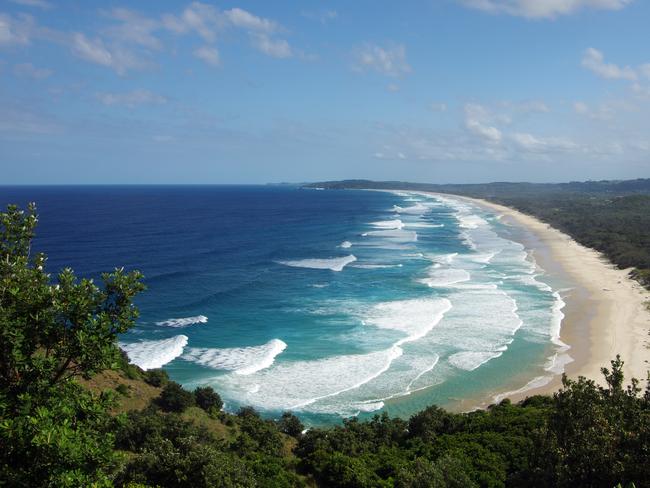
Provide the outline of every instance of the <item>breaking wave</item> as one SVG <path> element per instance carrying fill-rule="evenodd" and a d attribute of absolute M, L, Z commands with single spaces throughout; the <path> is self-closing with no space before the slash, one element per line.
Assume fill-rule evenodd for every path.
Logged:
<path fill-rule="evenodd" d="M 188 342 L 188 337 L 184 335 L 178 335 L 171 338 L 160 340 L 147 340 L 131 343 L 120 343 L 120 347 L 125 351 L 131 363 L 135 364 L 144 370 L 157 369 L 170 362 L 181 355 Z"/>
<path fill-rule="evenodd" d="M 346 257 L 322 259 L 308 259 L 284 261 L 280 261 L 277 263 L 292 267 L 315 269 L 328 269 L 332 271 L 339 272 L 343 270 L 347 265 L 357 260 L 357 259 L 353 254 Z"/>
<path fill-rule="evenodd" d="M 232 371 L 240 375 L 249 375 L 266 368 L 270 367 L 274 362 L 276 357 L 286 349 L 287 345 L 282 340 L 274 339 L 263 345 L 259 346 L 232 348 L 225 348 L 221 349 L 213 348 L 188 348 L 181 357 L 181 359 L 214 369 L 221 370 Z"/>
<path fill-rule="evenodd" d="M 162 321 L 156 322 L 156 325 L 160 326 L 176 328 L 184 327 L 195 324 L 204 323 L 208 323 L 208 319 L 205 315 L 196 316 L 184 318 L 175 318 L 169 319 Z"/>

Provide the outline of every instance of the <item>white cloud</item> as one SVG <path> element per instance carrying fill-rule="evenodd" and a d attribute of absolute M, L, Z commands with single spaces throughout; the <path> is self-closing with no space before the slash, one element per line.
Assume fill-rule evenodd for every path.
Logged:
<path fill-rule="evenodd" d="M 13 3 L 23 6 L 40 8 L 46 10 L 52 8 L 52 4 L 44 0 L 9 0 Z"/>
<path fill-rule="evenodd" d="M 459 0 L 460 3 L 470 8 L 476 9 L 495 14 L 505 14 L 534 19 L 547 18 L 555 18 L 561 15 L 571 14 L 583 9 L 612 10 L 619 10 L 630 4 L 634 0 Z"/>
<path fill-rule="evenodd" d="M 354 53 L 355 69 L 359 71 L 373 70 L 385 75 L 396 77 L 411 72 L 411 68 L 406 59 L 406 49 L 404 45 L 399 44 L 383 47 L 373 44 L 367 43 L 356 49 Z"/>
<path fill-rule="evenodd" d="M 389 91 L 394 93 L 400 91 L 400 86 L 394 83 L 389 83 L 386 88 Z"/>
<path fill-rule="evenodd" d="M 265 34 L 261 34 L 253 36 L 253 45 L 260 51 L 272 57 L 281 58 L 287 58 L 292 56 L 292 50 L 288 42 L 282 39 L 273 39 Z"/>
<path fill-rule="evenodd" d="M 23 14 L 13 17 L 9 15 L 0 13 L 0 46 L 5 45 L 11 45 L 20 44 L 24 45 L 29 43 L 31 35 L 35 27 L 35 22 L 31 16 Z"/>
<path fill-rule="evenodd" d="M 521 150 L 533 153 L 541 153 L 546 154 L 552 152 L 564 152 L 579 149 L 578 145 L 569 139 L 554 137 L 543 137 L 535 136 L 529 133 L 521 133 L 517 132 L 512 134 L 510 137 L 518 147 Z"/>
<path fill-rule="evenodd" d="M 97 64 L 113 69 L 117 73 L 121 75 L 125 74 L 129 69 L 142 69 L 146 67 L 148 63 L 138 58 L 133 52 L 119 45 L 107 46 L 100 38 L 91 39 L 87 38 L 83 33 L 74 33 L 72 37 L 72 47 L 73 53 L 82 59 Z"/>
<path fill-rule="evenodd" d="M 229 20 L 232 25 L 248 30 L 270 34 L 276 31 L 278 27 L 276 23 L 270 20 L 256 16 L 245 10 L 238 8 L 234 8 L 224 12 L 225 17 Z"/>
<path fill-rule="evenodd" d="M 27 77 L 35 79 L 44 79 L 50 76 L 53 72 L 52 70 L 43 68 L 38 68 L 30 63 L 23 63 L 15 65 L 13 71 L 16 76 L 23 77 Z"/>
<path fill-rule="evenodd" d="M 167 14 L 163 15 L 161 19 L 163 27 L 177 34 L 185 34 L 189 32 L 195 32 L 205 41 L 210 43 L 215 41 L 219 30 L 225 27 L 225 19 L 218 9 L 210 5 L 199 2 L 193 2 L 178 16 Z"/>
<path fill-rule="evenodd" d="M 491 118 L 487 110 L 483 106 L 476 104 L 469 103 L 464 106 L 465 118 L 465 128 L 471 133 L 482 138 L 491 143 L 498 144 L 502 138 L 502 132 L 497 128 L 489 124 Z"/>
<path fill-rule="evenodd" d="M 133 91 L 122 93 L 98 93 L 97 96 L 98 100 L 105 105 L 110 106 L 125 106 L 129 108 L 133 108 L 140 105 L 153 104 L 164 104 L 167 102 L 167 98 L 151 92 L 147 90 L 133 90 Z"/>
<path fill-rule="evenodd" d="M 582 61 L 582 66 L 592 71 L 602 78 L 611 79 L 623 79 L 633 81 L 637 79 L 637 73 L 630 66 L 620 67 L 614 64 L 605 63 L 603 54 L 599 51 L 593 48 L 588 48 L 585 52 Z"/>
<path fill-rule="evenodd" d="M 429 108 L 433 111 L 436 112 L 445 112 L 447 109 L 447 105 L 444 103 L 432 103 Z"/>
<path fill-rule="evenodd" d="M 162 26 L 159 22 L 155 20 L 141 15 L 131 10 L 124 8 L 116 8 L 106 14 L 107 16 L 120 22 L 117 26 L 112 26 L 106 30 L 106 34 L 122 43 L 131 43 L 151 49 L 161 49 L 161 41 L 153 33 Z"/>
<path fill-rule="evenodd" d="M 208 64 L 214 66 L 220 66 L 220 57 L 219 52 L 216 47 L 206 46 L 201 46 L 193 52 L 194 56 L 202 60 Z"/>
<path fill-rule="evenodd" d="M 293 56 L 293 51 L 287 40 L 274 38 L 273 35 L 282 30 L 281 26 L 273 20 L 257 16 L 241 8 L 234 8 L 222 12 L 210 5 L 198 2 L 194 2 L 183 11 L 180 16 L 168 14 L 163 15 L 161 22 L 163 27 L 177 34 L 184 34 L 195 31 L 206 43 L 213 44 L 221 32 L 228 28 L 233 28 L 243 30 L 250 36 L 253 47 L 267 55 L 278 58 L 285 58 Z M 216 49 L 203 47 L 195 51 L 194 55 L 213 65 L 219 64 L 219 58 Z"/>

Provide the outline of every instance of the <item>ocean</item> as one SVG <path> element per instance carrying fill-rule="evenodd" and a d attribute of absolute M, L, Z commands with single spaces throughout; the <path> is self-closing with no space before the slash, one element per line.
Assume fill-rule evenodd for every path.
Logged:
<path fill-rule="evenodd" d="M 542 383 L 561 370 L 566 348 L 559 339 L 563 303 L 557 283 L 535 264 L 532 253 L 519 243 L 525 230 L 502 223 L 498 214 L 450 196 L 437 197 L 407 192 L 313 190 L 284 186 L 55 186 L 51 187 L 0 187 L 2 204 L 36 202 L 41 217 L 34 249 L 47 253 L 50 273 L 70 266 L 81 276 L 99 278 L 100 273 L 118 267 L 143 271 L 148 290 L 135 300 L 142 314 L 136 327 L 119 339 L 132 362 L 146 369 L 163 367 L 173 379 L 190 388 L 208 384 L 221 394 L 229 411 L 249 404 L 270 418 L 291 409 L 310 425 L 332 424 L 352 416 L 367 417 L 381 412 L 406 417 L 433 403 L 452 409 L 496 400 L 498 393 Z"/>

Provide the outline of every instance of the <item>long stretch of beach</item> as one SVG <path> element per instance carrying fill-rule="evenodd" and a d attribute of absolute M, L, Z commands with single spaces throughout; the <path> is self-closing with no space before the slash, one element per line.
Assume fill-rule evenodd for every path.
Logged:
<path fill-rule="evenodd" d="M 650 313 L 647 308 L 650 293 L 637 282 L 628 277 L 629 270 L 618 269 L 600 253 L 578 243 L 570 237 L 538 219 L 508 207 L 483 200 L 464 197 L 457 197 L 487 208 L 501 215 L 502 223 L 523 226 L 529 235 L 523 244 L 532 251 L 537 264 L 549 275 L 571 284 L 570 289 L 562 293 L 565 304 L 560 339 L 570 347 L 568 353 L 573 361 L 566 365 L 565 372 L 571 378 L 582 376 L 603 384 L 602 367 L 608 367 L 618 353 L 623 360 L 625 377 L 645 380 L 650 369 Z M 534 394 L 547 394 L 558 390 L 561 385 L 561 376 L 555 376 L 551 381 L 541 386 L 524 388 L 507 394 L 513 402 Z"/>

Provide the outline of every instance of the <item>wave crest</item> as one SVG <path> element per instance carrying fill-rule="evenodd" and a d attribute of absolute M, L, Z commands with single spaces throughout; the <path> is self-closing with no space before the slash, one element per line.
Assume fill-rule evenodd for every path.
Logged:
<path fill-rule="evenodd" d="M 145 340 L 133 343 L 120 343 L 120 347 L 125 351 L 131 363 L 135 364 L 144 370 L 157 369 L 170 362 L 182 354 L 184 349 L 188 342 L 188 337 L 184 335 L 178 335 L 171 338 L 160 340 Z"/>
<path fill-rule="evenodd" d="M 357 260 L 357 258 L 353 255 L 338 258 L 316 259 L 305 259 L 299 260 L 279 261 L 278 263 L 286 266 L 302 268 L 317 269 L 328 269 L 337 272 L 339 272 L 343 270 L 345 266 Z"/>

